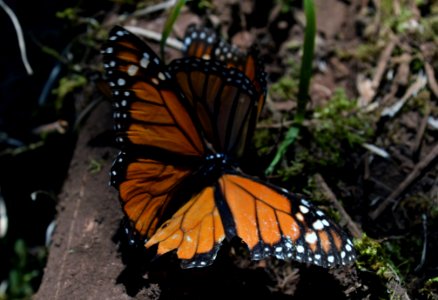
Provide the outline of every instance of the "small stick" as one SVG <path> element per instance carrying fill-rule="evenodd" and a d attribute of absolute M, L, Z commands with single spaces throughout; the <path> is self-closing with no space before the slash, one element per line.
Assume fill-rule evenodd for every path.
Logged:
<path fill-rule="evenodd" d="M 419 156 L 420 151 L 421 147 L 421 143 L 423 139 L 424 133 L 425 133 L 428 122 L 429 117 L 431 112 L 431 108 L 429 104 L 427 102 L 426 107 L 426 109 L 424 117 L 422 118 L 420 126 L 416 135 L 415 140 L 413 144 L 412 149 L 413 156 L 414 156 L 416 160 Z"/>
<path fill-rule="evenodd" d="M 24 66 L 28 75 L 32 75 L 33 74 L 33 70 L 29 63 L 26 52 L 25 40 L 24 39 L 23 34 L 20 23 L 19 22 L 15 14 L 6 3 L 2 0 L 0 0 L 0 6 L 6 13 L 10 18 L 12 22 L 17 35 L 18 42 L 22 60 Z"/>
<path fill-rule="evenodd" d="M 431 65 L 427 62 L 425 62 L 425 70 L 427 77 L 429 86 L 434 95 L 438 98 L 438 86 L 437 82 L 435 78 L 435 74 L 433 69 Z"/>
<path fill-rule="evenodd" d="M 315 177 L 317 184 L 322 190 L 328 199 L 332 202 L 335 207 L 341 214 L 342 218 L 347 224 L 347 226 L 350 232 L 354 238 L 358 238 L 362 237 L 363 233 L 362 231 L 357 225 L 351 218 L 339 201 L 337 199 L 333 192 L 328 186 L 323 177 L 318 173 Z"/>
<path fill-rule="evenodd" d="M 380 84 L 387 66 L 388 62 L 390 59 L 394 48 L 397 43 L 398 39 L 396 37 L 392 37 L 386 47 L 381 54 L 379 58 L 374 77 L 372 81 L 372 87 L 375 91 Z"/>
<path fill-rule="evenodd" d="M 125 26 L 124 28 L 133 33 L 147 38 L 148 39 L 154 40 L 158 42 L 162 39 L 162 34 L 157 32 L 138 27 L 132 26 Z M 173 47 L 175 49 L 179 50 L 183 50 L 184 44 L 180 41 L 178 39 L 169 37 L 166 41 L 166 45 Z"/>
<path fill-rule="evenodd" d="M 422 253 L 421 257 L 420 262 L 417 266 L 414 271 L 417 272 L 419 272 L 424 266 L 426 261 L 427 247 L 427 233 L 428 229 L 427 224 L 427 216 L 424 212 L 421 216 L 422 216 L 423 234 L 423 244 Z"/>
<path fill-rule="evenodd" d="M 370 214 L 371 219 L 375 219 L 379 217 L 384 210 L 386 209 L 388 205 L 394 202 L 394 206 L 398 204 L 396 200 L 407 188 L 410 184 L 418 178 L 423 170 L 433 162 L 438 156 L 438 144 L 418 163 L 417 163 L 412 171 L 404 180 L 385 200 L 372 212 Z"/>

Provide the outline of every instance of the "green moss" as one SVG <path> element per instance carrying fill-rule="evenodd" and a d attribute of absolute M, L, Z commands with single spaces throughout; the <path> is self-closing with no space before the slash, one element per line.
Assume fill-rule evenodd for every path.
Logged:
<path fill-rule="evenodd" d="M 78 88 L 85 86 L 87 83 L 87 79 L 85 76 L 77 74 L 72 73 L 67 76 L 60 79 L 58 88 L 54 89 L 53 93 L 58 96 L 55 102 L 55 107 L 58 111 L 63 105 L 63 101 L 66 96 Z"/>
<path fill-rule="evenodd" d="M 62 11 L 57 12 L 56 15 L 57 18 L 64 19 L 70 21 L 76 21 L 80 18 L 79 15 L 79 9 L 70 7 Z"/>
<path fill-rule="evenodd" d="M 346 162 L 345 157 L 358 150 L 364 142 L 368 141 L 374 133 L 373 122 L 372 118 L 360 111 L 357 107 L 356 101 L 349 99 L 342 90 L 337 90 L 327 104 L 315 110 L 313 116 L 306 125 L 306 133 L 298 142 L 295 146 L 293 153 L 293 158 L 287 166 L 283 166 L 278 172 L 282 179 L 286 181 L 296 176 L 303 176 L 303 174 L 312 174 L 316 172 L 321 172 L 321 169 L 333 167 L 338 168 L 344 166 Z"/>
<path fill-rule="evenodd" d="M 309 130 L 312 136 L 313 149 L 313 153 L 317 154 L 315 157 L 320 165 L 339 165 L 343 163 L 343 154 L 348 151 L 367 141 L 373 134 L 372 120 L 366 115 L 360 112 L 357 108 L 356 102 L 347 98 L 343 90 L 337 90 L 333 96 L 326 105 L 317 109 L 314 113 L 312 121 Z"/>
<path fill-rule="evenodd" d="M 273 137 L 273 136 L 269 129 L 265 128 L 261 129 L 257 129 L 255 133 L 253 139 L 253 144 L 254 144 L 257 151 L 260 155 L 265 155 L 269 153 L 272 149 L 272 144 L 274 144 Z"/>
<path fill-rule="evenodd" d="M 426 280 L 424 285 L 423 288 L 421 288 L 419 292 L 428 299 L 438 299 L 438 277 L 433 277 Z"/>
<path fill-rule="evenodd" d="M 351 146 L 363 143 L 370 137 L 373 132 L 371 125 L 366 115 L 360 113 L 357 109 L 356 101 L 353 101 L 347 98 L 345 92 L 342 90 L 337 90 L 325 106 L 317 109 L 314 114 L 315 126 L 313 129 L 314 137 L 319 144 L 324 145 L 330 144 L 333 140 L 340 139 L 344 140 Z"/>
<path fill-rule="evenodd" d="M 20 239 L 15 241 L 14 250 L 14 258 L 12 256 L 13 266 L 9 273 L 8 281 L 7 294 L 11 299 L 30 299 L 34 291 L 33 286 L 33 280 L 41 274 L 38 270 L 42 267 L 36 268 L 34 264 L 43 264 L 42 261 L 44 261 L 48 253 L 44 249 L 40 249 L 41 251 L 36 252 L 31 255 L 29 249 L 24 241 Z"/>
<path fill-rule="evenodd" d="M 269 91 L 272 98 L 277 99 L 296 99 L 296 96 L 298 92 L 298 81 L 292 77 L 290 76 L 283 76 L 283 77 L 279 79 L 276 83 L 272 84 Z"/>
<path fill-rule="evenodd" d="M 91 159 L 88 166 L 88 170 L 93 174 L 99 173 L 102 169 L 104 164 L 101 160 Z"/>
<path fill-rule="evenodd" d="M 356 264 L 359 269 L 363 271 L 371 271 L 383 279 L 388 280 L 392 280 L 396 279 L 398 281 L 400 280 L 400 276 L 398 270 L 390 259 L 382 246 L 376 241 L 370 238 L 364 234 L 362 238 L 355 241 L 355 248 L 358 254 L 358 258 Z"/>

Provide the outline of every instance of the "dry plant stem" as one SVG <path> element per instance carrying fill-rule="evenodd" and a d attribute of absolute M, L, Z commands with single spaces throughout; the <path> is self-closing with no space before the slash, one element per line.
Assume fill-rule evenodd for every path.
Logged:
<path fill-rule="evenodd" d="M 158 11 L 167 9 L 173 7 L 175 4 L 176 0 L 170 0 L 168 1 L 159 3 L 155 5 L 150 5 L 144 8 L 145 9 L 138 10 L 129 15 L 123 14 L 118 16 L 116 20 L 112 25 L 129 22 L 128 21 L 136 18 L 143 17 L 152 13 L 154 13 Z"/>
<path fill-rule="evenodd" d="M 285 121 L 285 122 L 270 124 L 259 124 L 255 127 L 258 129 L 274 129 L 287 128 L 291 126 L 294 122 L 292 121 Z"/>
<path fill-rule="evenodd" d="M 27 58 L 26 49 L 25 43 L 21 26 L 15 14 L 4 1 L 0 0 L 0 5 L 10 18 L 14 26 L 17 36 L 20 51 L 23 64 L 25 67 L 26 71 L 29 75 L 33 75 L 33 71 Z"/>
<path fill-rule="evenodd" d="M 138 27 L 130 26 L 124 26 L 126 27 L 124 28 L 133 33 L 147 38 L 158 42 L 160 41 L 162 37 L 161 33 L 159 33 L 142 28 Z M 182 51 L 183 49 L 183 43 L 180 41 L 174 38 L 169 37 L 166 41 L 166 45 L 173 47 L 175 49 Z"/>
<path fill-rule="evenodd" d="M 434 162 L 438 155 L 438 143 L 419 163 L 415 165 L 414 169 L 412 171 L 405 179 L 374 211 L 370 213 L 370 218 L 374 219 L 378 218 L 385 209 L 392 203 L 396 206 L 398 203 L 397 198 L 406 190 L 408 186 L 420 176 L 423 170 Z"/>
<path fill-rule="evenodd" d="M 427 80 L 425 76 L 421 74 L 420 73 L 417 77 L 416 81 L 411 85 L 409 87 L 405 93 L 402 98 L 395 103 L 390 106 L 383 109 L 381 113 L 381 117 L 384 116 L 388 116 L 392 118 L 395 114 L 396 115 L 408 100 L 415 95 L 418 94 L 419 91 L 424 88 L 427 82 Z"/>
<path fill-rule="evenodd" d="M 396 37 L 392 37 L 384 50 L 381 54 L 379 58 L 378 64 L 376 70 L 372 83 L 372 87 L 374 90 L 374 93 L 379 85 L 382 79 L 388 63 L 391 57 L 394 48 L 397 43 L 398 39 Z"/>
<path fill-rule="evenodd" d="M 437 82 L 435 78 L 435 73 L 431 65 L 427 62 L 425 62 L 425 70 L 427 77 L 429 86 L 434 95 L 438 98 L 438 86 Z"/>
<path fill-rule="evenodd" d="M 419 128 L 414 142 L 412 147 L 412 151 L 413 155 L 417 158 L 421 148 L 421 143 L 423 139 L 426 129 L 429 117 L 431 112 L 431 108 L 429 104 L 427 102 L 424 117 L 422 118 L 421 123 Z"/>
<path fill-rule="evenodd" d="M 362 231 L 357 225 L 351 218 L 347 212 L 345 210 L 325 181 L 321 175 L 316 173 L 315 177 L 317 184 L 322 190 L 328 199 L 332 202 L 335 207 L 340 213 L 342 218 L 347 224 L 347 226 L 349 230 L 353 237 L 357 239 L 361 237 L 362 237 L 363 233 Z"/>
<path fill-rule="evenodd" d="M 170 8 L 174 6 L 176 2 L 176 0 L 169 0 L 171 1 L 167 1 L 159 3 L 155 5 L 151 5 L 146 7 L 146 8 L 136 11 L 131 15 L 134 17 L 141 17 L 158 11 L 163 10 Z"/>

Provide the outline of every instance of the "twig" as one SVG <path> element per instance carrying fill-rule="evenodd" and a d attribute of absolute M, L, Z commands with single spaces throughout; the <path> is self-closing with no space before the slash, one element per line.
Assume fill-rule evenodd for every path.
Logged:
<path fill-rule="evenodd" d="M 287 128 L 291 126 L 294 122 L 295 121 L 284 121 L 284 122 L 269 124 L 257 124 L 256 128 L 259 129 L 274 129 Z"/>
<path fill-rule="evenodd" d="M 361 146 L 373 153 L 386 159 L 390 158 L 390 155 L 385 149 L 378 147 L 375 145 L 367 143 L 363 143 Z"/>
<path fill-rule="evenodd" d="M 149 39 L 157 41 L 161 41 L 162 36 L 161 33 L 156 32 L 142 28 L 131 26 L 125 26 L 125 29 L 135 34 L 143 36 Z M 177 39 L 169 37 L 166 41 L 166 44 L 178 50 L 183 50 L 183 43 Z"/>
<path fill-rule="evenodd" d="M 438 98 L 438 84 L 435 78 L 435 73 L 431 65 L 427 62 L 425 62 L 425 70 L 427 77 L 429 86 L 434 95 Z"/>
<path fill-rule="evenodd" d="M 175 4 L 176 0 L 170 0 L 168 1 L 159 3 L 155 5 L 151 5 L 146 7 L 143 9 L 133 12 L 132 17 L 139 17 L 150 14 L 157 11 L 164 10 L 168 8 L 173 7 Z"/>
<path fill-rule="evenodd" d="M 4 237 L 6 235 L 8 227 L 8 216 L 5 203 L 2 196 L 1 191 L 0 192 L 0 239 Z"/>
<path fill-rule="evenodd" d="M 370 218 L 374 219 L 378 218 L 381 214 L 387 207 L 389 205 L 394 202 L 394 205 L 399 204 L 396 200 L 407 188 L 411 183 L 417 179 L 425 168 L 431 164 L 438 156 L 438 143 L 419 163 L 417 163 L 412 171 L 398 187 L 378 206 L 374 211 L 370 213 Z"/>
<path fill-rule="evenodd" d="M 396 37 L 392 37 L 385 49 L 382 52 L 379 58 L 375 73 L 373 79 L 371 80 L 359 74 L 356 85 L 360 95 L 359 99 L 359 103 L 360 107 L 367 107 L 368 112 L 369 111 L 373 110 L 379 106 L 375 103 L 370 102 L 375 98 L 377 91 L 386 69 L 387 64 L 391 57 L 394 48 L 398 40 Z"/>
<path fill-rule="evenodd" d="M 155 5 L 150 5 L 144 8 L 145 9 L 138 10 L 134 12 L 131 14 L 123 14 L 119 15 L 115 21 L 116 22 L 113 22 L 109 23 L 113 25 L 116 24 L 125 23 L 132 19 L 142 17 L 158 11 L 167 9 L 175 5 L 176 0 L 170 0 L 168 1 L 162 2 Z"/>
<path fill-rule="evenodd" d="M 2 0 L 0 0 L 0 5 L 10 18 L 14 26 L 17 36 L 19 46 L 22 60 L 28 74 L 28 75 L 32 75 L 33 71 L 28 61 L 26 51 L 25 43 L 21 27 L 19 22 L 15 14 L 6 3 Z"/>
<path fill-rule="evenodd" d="M 391 106 L 386 108 L 382 110 L 381 115 L 381 117 L 386 116 L 392 117 L 398 113 L 403 106 L 409 99 L 417 94 L 420 90 L 424 88 L 427 82 L 427 78 L 423 75 L 425 74 L 420 73 L 419 75 L 418 73 L 417 79 L 407 90 L 401 99 Z"/>
<path fill-rule="evenodd" d="M 358 238 L 362 237 L 363 233 L 362 231 L 351 218 L 339 201 L 338 201 L 336 197 L 323 178 L 320 174 L 316 174 L 315 177 L 317 185 L 320 186 L 320 187 L 328 199 L 332 202 L 335 207 L 340 213 L 343 220 L 345 221 L 350 232 L 353 236 L 354 238 Z"/>
<path fill-rule="evenodd" d="M 397 43 L 398 39 L 396 37 L 392 37 L 391 39 L 384 50 L 381 54 L 379 58 L 374 77 L 372 81 L 372 87 L 375 92 L 378 86 L 379 86 L 384 74 L 385 70 L 394 48 Z"/>
<path fill-rule="evenodd" d="M 421 144 L 428 122 L 429 117 L 431 112 L 431 108 L 429 104 L 427 102 L 426 104 L 425 112 L 424 116 L 421 121 L 420 127 L 419 127 L 416 135 L 415 140 L 412 146 L 412 152 L 415 159 L 418 159 L 421 148 Z"/>
<path fill-rule="evenodd" d="M 426 259 L 427 249 L 427 225 L 427 216 L 424 212 L 421 216 L 422 217 L 423 235 L 423 245 L 421 257 L 420 262 L 417 266 L 414 271 L 417 272 L 418 272 L 424 267 Z"/>

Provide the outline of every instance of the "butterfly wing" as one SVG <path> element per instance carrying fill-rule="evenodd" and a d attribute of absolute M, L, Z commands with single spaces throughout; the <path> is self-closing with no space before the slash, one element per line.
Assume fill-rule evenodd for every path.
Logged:
<path fill-rule="evenodd" d="M 324 213 L 316 208 L 308 201 L 280 188 L 241 174 L 225 174 L 218 180 L 222 197 L 215 200 L 219 203 L 224 202 L 224 208 L 221 212 L 222 219 L 227 228 L 234 228 L 234 234 L 243 240 L 248 246 L 253 260 L 263 259 L 268 256 L 274 256 L 280 259 L 293 259 L 301 262 L 314 264 L 325 267 L 336 265 L 344 265 L 354 260 L 355 256 L 352 242 L 338 226 L 327 218 Z"/>
<path fill-rule="evenodd" d="M 198 194 L 193 197 L 168 220 L 160 227 L 156 234 L 144 245 L 148 248 L 158 243 L 157 255 L 161 255 L 171 251 L 176 250 L 177 257 L 182 260 L 181 264 L 182 268 L 202 267 L 212 264 L 222 243 L 225 238 L 225 233 L 219 212 L 215 202 L 215 188 L 211 186 L 205 188 Z"/>
<path fill-rule="evenodd" d="M 114 98 L 114 115 L 116 140 L 125 152 L 121 152 L 114 162 L 111 172 L 111 182 L 119 191 L 122 204 L 125 213 L 141 237 L 148 238 L 154 233 L 171 198 L 171 194 L 191 171 L 190 167 L 174 163 L 184 161 L 188 158 L 200 158 L 204 152 L 204 144 L 192 119 L 183 103 L 183 97 L 174 85 L 171 75 L 153 51 L 142 41 L 121 27 L 116 27 L 110 32 L 108 43 L 104 46 L 103 55 L 107 78 Z"/>
<path fill-rule="evenodd" d="M 171 199 L 174 193 L 186 177 L 190 175 L 191 170 L 186 167 L 176 166 L 152 159 L 140 158 L 121 151 L 114 162 L 111 172 L 111 184 L 119 190 L 122 206 L 125 213 L 132 225 L 140 236 L 147 239 L 155 232 L 163 214 Z"/>
<path fill-rule="evenodd" d="M 183 48 L 184 56 L 189 57 L 195 57 L 205 59 L 207 60 L 212 59 L 219 40 L 218 36 L 214 30 L 210 28 L 206 27 L 199 27 L 194 24 L 192 24 L 187 27 L 185 35 L 183 42 L 184 47 Z"/>
<path fill-rule="evenodd" d="M 159 229 L 146 245 L 146 248 L 158 243 L 158 256 L 174 250 L 182 261 L 182 267 L 202 267 L 212 263 L 223 240 L 238 237 L 247 245 L 251 253 L 252 259 L 257 260 L 272 256 L 285 260 L 294 260 L 326 267 L 337 265 L 345 265 L 353 261 L 355 256 L 352 242 L 340 228 L 326 217 L 324 213 L 316 208 L 308 201 L 277 187 L 245 175 L 228 173 L 222 176 L 214 186 L 207 187 L 199 194 L 195 196 Z"/>
<path fill-rule="evenodd" d="M 224 63 L 214 60 L 207 60 L 191 57 L 173 61 L 169 68 L 174 75 L 176 81 L 185 97 L 196 114 L 206 138 L 216 152 L 224 153 L 236 157 L 242 156 L 245 148 L 252 138 L 257 116 L 259 94 L 250 80 L 239 70 L 235 68 L 228 68 Z"/>
<path fill-rule="evenodd" d="M 258 114 L 260 114 L 262 108 L 266 97 L 266 75 L 263 64 L 260 58 L 258 49 L 253 45 L 247 53 L 240 50 L 236 47 L 228 43 L 223 39 L 219 37 L 213 29 L 204 27 L 199 27 L 193 24 L 187 28 L 183 42 L 184 46 L 184 53 L 186 57 L 194 57 L 206 60 L 214 60 L 224 62 L 229 67 L 234 67 L 240 70 L 253 84 L 259 96 L 258 103 Z"/>
<path fill-rule="evenodd" d="M 172 75 L 167 71 L 165 66 L 151 49 L 141 40 L 121 27 L 116 27 L 109 33 L 109 39 L 103 50 L 104 64 L 109 84 L 112 90 L 114 101 L 114 113 L 115 127 L 117 136 L 116 140 L 124 147 L 132 145 L 151 147 L 174 153 L 192 156 L 201 156 L 204 152 L 204 146 L 197 129 L 191 117 L 183 103 L 182 94 L 173 86 Z"/>

